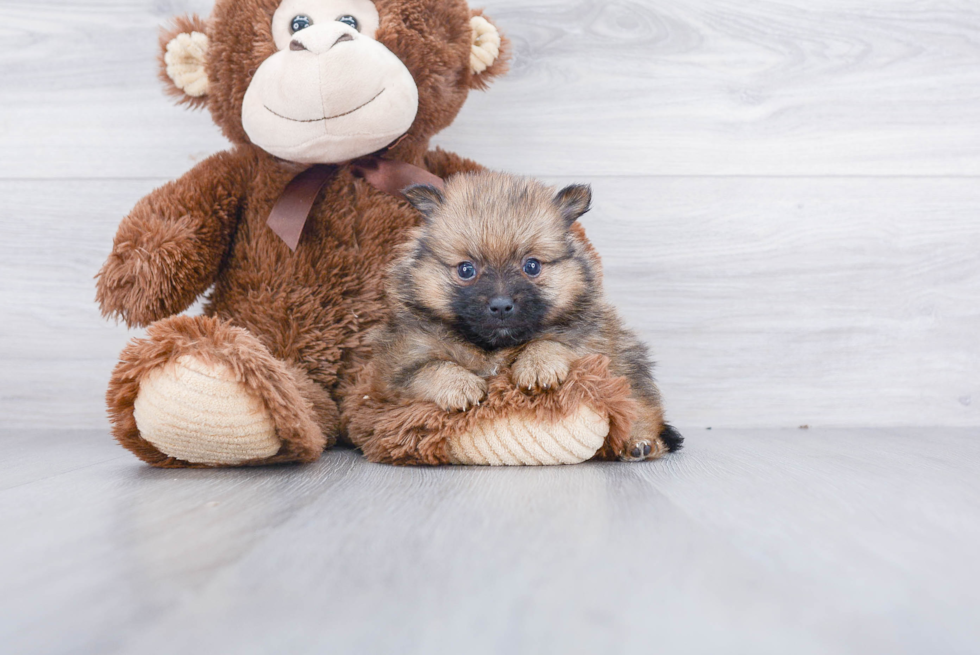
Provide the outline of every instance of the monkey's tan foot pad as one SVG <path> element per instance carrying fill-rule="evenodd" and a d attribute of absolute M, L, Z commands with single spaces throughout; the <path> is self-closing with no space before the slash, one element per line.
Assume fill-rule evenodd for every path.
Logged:
<path fill-rule="evenodd" d="M 405 465 L 463 464 L 468 465 L 551 465 L 580 463 L 594 458 L 616 460 L 629 437 L 635 410 L 628 382 L 623 378 L 609 377 L 607 358 L 593 354 L 572 364 L 567 380 L 557 389 L 537 394 L 516 388 L 510 380 L 509 370 L 489 379 L 487 397 L 478 407 L 460 412 L 444 412 L 433 403 L 386 397 L 369 364 L 345 399 L 342 409 L 350 438 L 372 461 Z"/>
<path fill-rule="evenodd" d="M 271 457 L 279 451 L 281 445 L 273 420 L 260 398 L 251 393 L 228 366 L 222 363 L 207 363 L 191 355 L 185 355 L 151 372 L 142 380 L 134 406 L 134 416 L 142 437 L 166 455 L 195 464 L 234 466 L 253 460 Z"/>
<path fill-rule="evenodd" d="M 525 417 L 517 415 L 479 422 L 469 431 L 449 439 L 449 456 L 452 464 L 504 466 L 577 464 L 592 459 L 602 446 L 610 430 L 609 418 L 582 404 L 568 416 L 553 421 L 536 419 L 533 415 Z"/>

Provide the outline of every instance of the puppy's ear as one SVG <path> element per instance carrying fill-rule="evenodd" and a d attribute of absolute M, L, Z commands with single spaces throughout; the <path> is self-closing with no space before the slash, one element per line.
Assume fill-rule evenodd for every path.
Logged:
<path fill-rule="evenodd" d="M 582 216 L 591 209 L 592 194 L 590 185 L 570 185 L 558 192 L 554 199 L 555 204 L 568 226 L 570 226 Z"/>
<path fill-rule="evenodd" d="M 428 220 L 432 218 L 434 214 L 442 205 L 444 201 L 443 193 L 439 189 L 434 186 L 430 185 L 417 184 L 406 188 L 402 193 L 411 204 Z"/>
<path fill-rule="evenodd" d="M 209 43 L 207 33 L 207 22 L 196 15 L 176 17 L 171 27 L 160 32 L 160 79 L 165 83 L 167 93 L 176 98 L 179 104 L 187 104 L 195 108 L 206 106 L 209 83 L 206 67 Z"/>

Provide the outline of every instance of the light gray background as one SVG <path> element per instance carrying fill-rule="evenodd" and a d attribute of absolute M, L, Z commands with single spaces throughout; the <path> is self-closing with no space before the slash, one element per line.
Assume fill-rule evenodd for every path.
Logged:
<path fill-rule="evenodd" d="M 0 646 L 2 652 L 126 653 L 131 652 L 436 652 L 977 653 L 980 606 L 980 183 L 980 5 L 974 0 L 683 0 L 487 0 L 487 9 L 516 46 L 513 71 L 485 94 L 474 93 L 462 114 L 436 142 L 492 167 L 595 187 L 595 211 L 584 220 L 605 260 L 609 292 L 656 353 L 669 416 L 689 437 L 686 450 L 659 463 L 529 470 L 399 469 L 370 465 L 348 450 L 328 453 L 317 465 L 242 471 L 157 471 L 144 466 L 109 439 L 102 398 L 115 357 L 132 333 L 99 318 L 92 279 L 107 254 L 117 224 L 140 197 L 226 145 L 208 116 L 172 107 L 155 77 L 156 29 L 176 12 L 210 12 L 206 0 L 1 0 L 0 10 Z"/>
<path fill-rule="evenodd" d="M 512 39 L 517 53 L 512 72 L 485 93 L 473 93 L 462 115 L 436 142 L 494 168 L 595 186 L 595 211 L 584 220 L 606 261 L 609 292 L 655 352 L 671 419 L 693 427 L 980 425 L 980 6 L 972 0 L 937 2 L 902 0 L 591 2 L 495 0 L 487 9 Z M 98 317 L 92 278 L 106 256 L 117 224 L 141 196 L 227 145 L 207 115 L 172 107 L 155 76 L 156 31 L 173 13 L 211 10 L 207 0 L 50 2 L 3 0 L 0 25 L 0 411 L 11 425 L 104 427 L 101 391 L 128 334 Z"/>

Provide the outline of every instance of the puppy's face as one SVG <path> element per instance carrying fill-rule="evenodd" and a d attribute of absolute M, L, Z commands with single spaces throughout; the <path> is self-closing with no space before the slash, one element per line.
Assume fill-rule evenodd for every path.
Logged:
<path fill-rule="evenodd" d="M 447 181 L 445 193 L 430 187 L 413 187 L 406 194 L 426 220 L 407 249 L 406 257 L 396 266 L 393 278 L 396 293 L 404 303 L 452 327 L 462 338 L 488 351 L 529 342 L 547 328 L 573 321 L 593 298 L 598 277 L 592 257 L 570 232 L 571 225 L 590 208 L 591 192 L 587 186 L 570 186 L 557 193 L 536 181 L 495 173 L 485 172 L 456 176 Z"/>

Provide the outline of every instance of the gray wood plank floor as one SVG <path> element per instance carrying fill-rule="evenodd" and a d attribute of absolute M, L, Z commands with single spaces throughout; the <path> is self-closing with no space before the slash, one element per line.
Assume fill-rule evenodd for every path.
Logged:
<path fill-rule="evenodd" d="M 351 451 L 331 451 L 314 466 L 252 470 L 172 471 L 149 469 L 110 443 L 101 431 L 4 431 L 0 440 L 0 581 L 0 651 L 12 653 L 650 653 L 976 653 L 980 637 L 980 568 L 975 557 L 980 548 L 980 433 L 975 429 L 938 429 L 710 431 L 689 435 L 689 447 L 664 461 L 637 465 L 599 464 L 544 469 L 404 469 L 369 464 Z"/>

